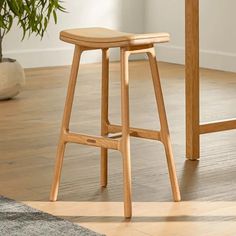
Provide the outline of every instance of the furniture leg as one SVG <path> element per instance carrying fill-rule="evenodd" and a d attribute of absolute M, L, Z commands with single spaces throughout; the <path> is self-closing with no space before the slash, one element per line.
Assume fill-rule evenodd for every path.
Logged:
<path fill-rule="evenodd" d="M 62 166 L 63 162 L 64 155 L 66 142 L 64 138 L 64 134 L 66 134 L 69 130 L 69 125 L 71 114 L 76 84 L 79 66 L 80 60 L 81 55 L 82 51 L 80 47 L 76 45 L 74 51 L 73 61 L 71 69 L 71 73 L 68 87 L 66 100 L 65 105 L 63 118 L 62 123 L 61 132 L 58 146 L 54 174 L 53 183 L 51 189 L 50 200 L 52 201 L 56 201 L 57 199 L 58 191 L 60 182 Z"/>
<path fill-rule="evenodd" d="M 185 46 L 186 50 L 186 54 L 185 58 L 186 62 L 185 76 L 186 90 L 185 94 L 186 98 L 186 157 L 191 160 L 195 160 L 199 159 L 200 151 L 200 132 L 199 128 L 200 124 L 199 121 L 200 117 L 199 106 L 199 0 L 185 0 L 185 30 L 186 44 Z"/>
<path fill-rule="evenodd" d="M 157 64 L 154 47 L 153 46 L 148 53 L 149 61 L 151 69 L 154 88 L 157 105 L 160 120 L 161 128 L 161 140 L 164 144 L 167 161 L 170 179 L 172 190 L 174 201 L 179 201 L 181 200 L 179 188 L 176 173 L 173 155 L 170 138 L 169 131 L 166 114 L 164 102 L 159 75 Z"/>
<path fill-rule="evenodd" d="M 127 51 L 123 48 L 121 48 L 121 110 L 122 132 L 121 147 L 120 149 L 122 154 L 123 162 L 123 168 L 124 190 L 124 207 L 125 217 L 127 218 L 131 218 L 132 214 L 131 185 L 131 170 L 130 149 L 130 145 L 129 122 L 129 85 L 128 64 L 129 52 Z"/>
<path fill-rule="evenodd" d="M 109 53 L 108 49 L 102 49 L 102 85 L 101 106 L 101 136 L 106 136 L 108 133 L 108 127 L 109 121 L 108 117 L 109 99 Z M 108 166 L 108 149 L 106 148 L 101 148 L 101 186 L 106 188 L 107 184 Z"/>

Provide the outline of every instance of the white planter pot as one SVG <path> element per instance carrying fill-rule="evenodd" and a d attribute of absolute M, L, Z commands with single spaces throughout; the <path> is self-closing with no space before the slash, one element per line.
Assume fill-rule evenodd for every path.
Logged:
<path fill-rule="evenodd" d="M 25 83 L 25 76 L 24 71 L 20 64 L 17 61 L 9 59 L 4 59 L 4 60 L 0 65 L 0 100 L 3 100 L 12 98 L 18 94 L 21 90 L 23 86 Z"/>

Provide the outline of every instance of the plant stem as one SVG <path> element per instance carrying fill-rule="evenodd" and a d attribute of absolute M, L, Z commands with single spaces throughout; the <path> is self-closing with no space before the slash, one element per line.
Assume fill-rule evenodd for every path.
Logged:
<path fill-rule="evenodd" d="M 0 30 L 0 63 L 3 61 L 2 48 L 3 37 L 1 29 Z"/>

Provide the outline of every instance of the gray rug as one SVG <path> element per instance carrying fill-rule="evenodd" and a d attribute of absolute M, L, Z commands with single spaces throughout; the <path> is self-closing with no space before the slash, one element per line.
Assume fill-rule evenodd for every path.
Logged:
<path fill-rule="evenodd" d="M 3 236 L 57 236 L 101 236 L 101 234 L 96 233 L 90 230 L 77 225 L 65 220 L 43 212 L 32 208 L 25 205 L 21 203 L 16 202 L 13 200 L 0 196 L 0 235 Z"/>

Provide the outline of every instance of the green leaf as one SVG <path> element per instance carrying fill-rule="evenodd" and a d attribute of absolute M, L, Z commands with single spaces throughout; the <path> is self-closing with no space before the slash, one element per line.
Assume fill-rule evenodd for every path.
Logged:
<path fill-rule="evenodd" d="M 55 24 L 57 24 L 57 15 L 55 10 L 53 10 L 53 15 Z"/>
<path fill-rule="evenodd" d="M 8 19 L 9 19 L 7 27 L 7 30 L 6 32 L 7 34 L 10 30 L 12 26 L 13 22 L 13 16 L 9 15 Z"/>
<path fill-rule="evenodd" d="M 58 0 L 0 0 L 0 28 L 3 35 L 4 35 L 10 31 L 13 25 L 14 20 L 16 20 L 17 24 L 22 30 L 23 35 L 21 39 L 24 39 L 27 33 L 29 36 L 33 33 L 42 37 L 43 37 L 46 31 L 50 21 L 51 15 L 56 25 L 58 21 L 57 11 L 65 12 L 65 9 L 62 4 L 62 1 Z"/>

